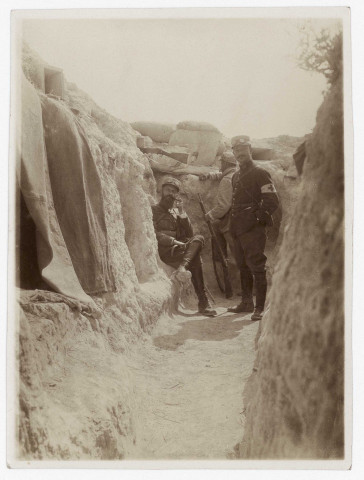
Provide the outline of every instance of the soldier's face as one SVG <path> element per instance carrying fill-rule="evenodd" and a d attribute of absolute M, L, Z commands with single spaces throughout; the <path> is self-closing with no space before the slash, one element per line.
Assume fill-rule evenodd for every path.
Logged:
<path fill-rule="evenodd" d="M 247 151 L 234 151 L 234 155 L 237 160 L 237 162 L 240 164 L 238 165 L 243 165 L 250 161 L 251 159 L 251 154 Z"/>
<path fill-rule="evenodd" d="M 178 189 L 172 185 L 164 185 L 162 189 L 162 198 L 167 196 L 171 196 L 175 199 L 178 193 Z"/>
<path fill-rule="evenodd" d="M 178 189 L 175 187 L 171 185 L 166 185 L 162 187 L 162 192 L 161 205 L 168 210 L 172 208 L 174 204 L 175 200 L 178 195 Z"/>

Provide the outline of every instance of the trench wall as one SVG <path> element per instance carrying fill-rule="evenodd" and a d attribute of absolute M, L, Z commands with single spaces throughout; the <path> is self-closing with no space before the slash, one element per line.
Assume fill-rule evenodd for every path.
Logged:
<path fill-rule="evenodd" d="M 129 124 L 113 117 L 96 105 L 94 101 L 74 85 L 65 81 L 64 98 L 52 95 L 48 98 L 82 126 L 101 180 L 110 261 L 115 280 L 115 291 L 91 296 L 102 313 L 99 318 L 86 314 L 78 308 L 77 303 L 65 301 L 46 291 L 19 290 L 16 314 L 8 320 L 16 322 L 18 339 L 17 360 L 19 368 L 18 386 L 19 402 L 15 435 L 18 459 L 120 459 L 131 453 L 135 443 L 135 399 L 133 383 L 126 361 L 128 350 L 145 336 L 161 314 L 170 310 L 173 294 L 171 283 L 159 262 L 150 206 L 155 195 L 156 185 L 149 163 L 136 145 L 136 133 Z M 45 63 L 25 45 L 22 60 L 23 71 L 38 93 L 40 100 L 45 98 L 43 79 Z"/>
<path fill-rule="evenodd" d="M 304 167 L 301 193 L 285 232 L 273 278 L 270 308 L 261 322 L 260 336 L 257 340 L 257 357 L 253 371 L 245 389 L 244 398 L 246 414 L 245 436 L 239 447 L 239 458 L 256 459 L 334 459 L 343 457 L 344 451 L 344 268 L 344 176 L 342 82 L 340 77 L 325 98 L 317 114 L 317 122 L 308 146 L 308 155 Z"/>

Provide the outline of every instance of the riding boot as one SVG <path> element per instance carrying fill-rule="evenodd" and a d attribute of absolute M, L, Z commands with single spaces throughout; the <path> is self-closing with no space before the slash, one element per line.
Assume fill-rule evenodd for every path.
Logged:
<path fill-rule="evenodd" d="M 265 303 L 266 298 L 267 286 L 266 271 L 260 272 L 254 275 L 256 290 L 256 299 L 254 312 L 250 320 L 260 320 L 262 319 Z"/>
<path fill-rule="evenodd" d="M 202 241 L 196 239 L 196 240 L 191 241 L 188 245 L 179 268 L 183 268 L 188 269 L 188 268 L 195 257 L 199 254 L 201 250 L 203 245 Z"/>
<path fill-rule="evenodd" d="M 191 264 L 193 264 L 196 257 L 200 252 L 204 243 L 198 239 L 196 239 L 189 243 L 185 252 L 182 260 L 178 268 L 175 273 L 176 278 L 182 283 L 187 282 L 191 277 L 191 273 L 189 272 Z"/>
<path fill-rule="evenodd" d="M 240 273 L 242 293 L 242 301 L 236 307 L 232 307 L 228 308 L 228 311 L 234 313 L 253 312 L 254 310 L 253 295 L 252 297 L 253 287 L 253 276 L 249 268 L 241 268 Z"/>
<path fill-rule="evenodd" d="M 197 265 L 191 268 L 192 278 L 192 283 L 194 287 L 196 294 L 198 298 L 198 311 L 203 314 L 207 316 L 214 316 L 218 314 L 211 306 L 208 299 L 205 287 L 201 262 L 198 262 Z"/>

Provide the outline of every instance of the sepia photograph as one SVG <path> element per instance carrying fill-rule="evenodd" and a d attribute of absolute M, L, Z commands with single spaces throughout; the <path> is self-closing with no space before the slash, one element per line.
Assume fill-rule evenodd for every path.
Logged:
<path fill-rule="evenodd" d="M 351 303 L 352 299 L 353 149 L 350 9 L 346 7 L 234 8 L 12 10 L 11 17 L 11 47 L 7 358 L 7 465 L 12 468 L 102 468 L 351 469 L 352 445 Z"/>

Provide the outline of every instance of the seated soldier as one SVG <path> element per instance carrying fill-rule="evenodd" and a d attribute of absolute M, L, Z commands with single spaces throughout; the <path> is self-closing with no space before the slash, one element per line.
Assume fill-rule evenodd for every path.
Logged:
<path fill-rule="evenodd" d="M 181 278 L 186 277 L 186 271 L 191 272 L 192 278 L 191 278 L 194 289 L 198 298 L 198 311 L 207 316 L 212 316 L 216 315 L 216 311 L 211 308 L 207 296 L 204 282 L 200 252 L 204 244 L 204 238 L 200 235 L 194 235 L 192 226 L 190 220 L 184 211 L 182 201 L 177 197 L 180 190 L 180 182 L 176 179 L 172 177 L 166 177 L 162 184 L 162 196 L 160 202 L 156 205 L 152 207 L 154 226 L 158 243 L 159 256 L 163 262 L 177 269 L 176 278 Z M 177 202 L 177 210 L 172 208 Z"/>

